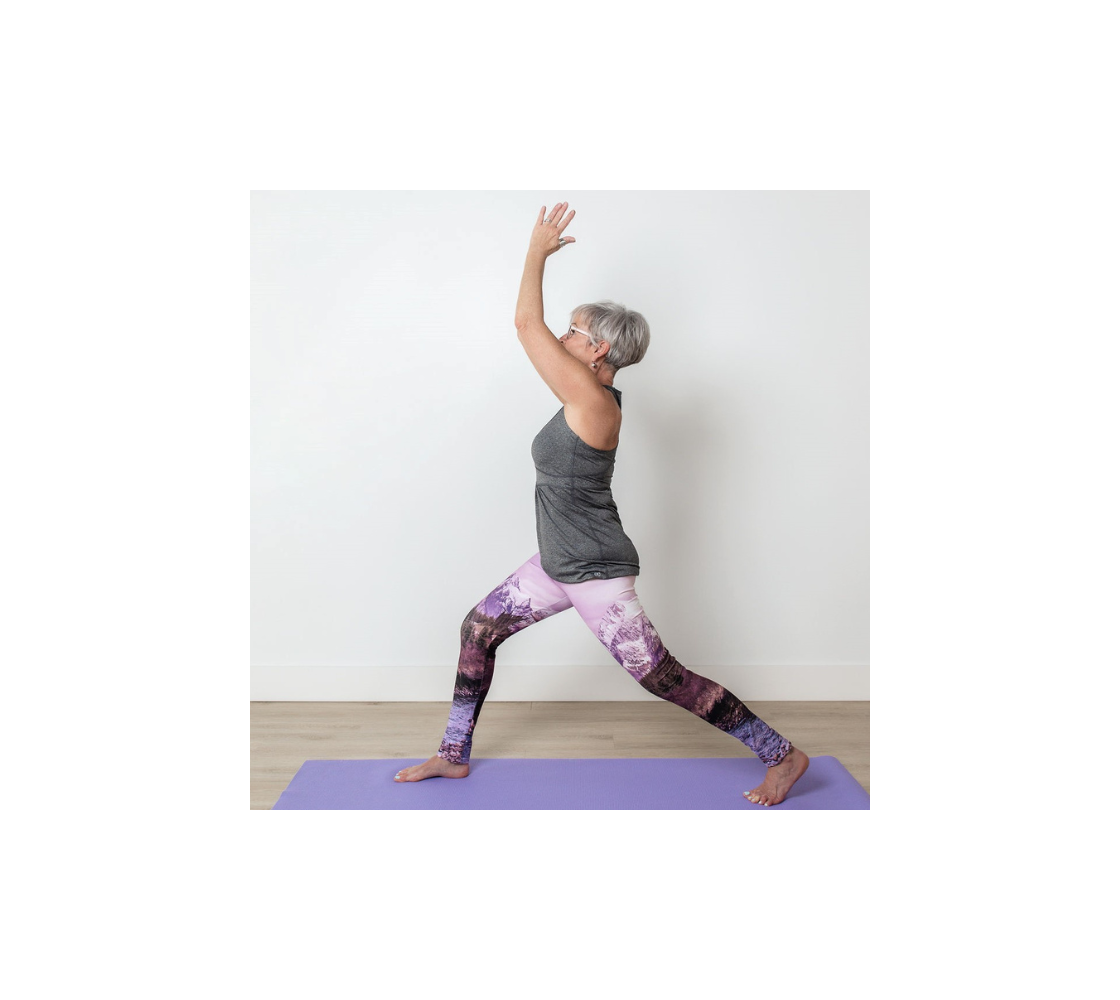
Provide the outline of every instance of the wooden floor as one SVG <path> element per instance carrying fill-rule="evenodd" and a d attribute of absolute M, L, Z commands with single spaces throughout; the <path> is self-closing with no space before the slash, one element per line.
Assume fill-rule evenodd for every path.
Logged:
<path fill-rule="evenodd" d="M 675 705 L 659 702 L 488 702 L 482 711 L 473 741 L 473 758 L 532 758 L 723 757 L 750 756 L 750 752 L 737 741 Z M 433 702 L 250 702 L 251 759 L 250 809 L 271 809 L 302 763 L 309 759 L 429 758 L 437 750 L 447 722 L 449 704 Z M 869 702 L 786 702 L 753 702 L 750 709 L 810 756 L 833 755 L 870 792 L 869 739 Z"/>

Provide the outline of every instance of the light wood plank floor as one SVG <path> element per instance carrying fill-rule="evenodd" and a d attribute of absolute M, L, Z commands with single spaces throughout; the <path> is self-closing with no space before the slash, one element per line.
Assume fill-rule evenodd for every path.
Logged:
<path fill-rule="evenodd" d="M 472 758 L 533 758 L 720 757 L 751 756 L 740 743 L 679 707 L 663 702 L 487 702 L 474 735 Z M 447 720 L 449 704 L 434 702 L 250 702 L 251 759 L 250 809 L 270 809 L 304 761 L 310 759 L 430 758 L 438 748 Z M 752 710 L 810 756 L 834 755 L 870 793 L 869 736 L 869 701 L 788 701 L 751 704 Z"/>

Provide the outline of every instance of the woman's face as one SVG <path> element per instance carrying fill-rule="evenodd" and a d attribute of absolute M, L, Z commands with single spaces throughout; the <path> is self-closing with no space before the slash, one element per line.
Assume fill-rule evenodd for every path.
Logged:
<path fill-rule="evenodd" d="M 566 350 L 588 367 L 594 358 L 597 344 L 593 345 L 589 330 L 580 317 L 576 316 L 573 320 L 570 329 L 558 339 Z"/>

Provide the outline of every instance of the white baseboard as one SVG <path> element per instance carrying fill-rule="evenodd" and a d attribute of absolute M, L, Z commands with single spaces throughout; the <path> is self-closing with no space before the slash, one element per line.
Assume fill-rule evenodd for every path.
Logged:
<path fill-rule="evenodd" d="M 251 701 L 372 701 L 385 702 L 450 701 L 456 670 L 454 666 L 426 667 L 277 667 L 251 666 L 250 691 Z M 749 705 L 751 701 L 870 701 L 870 682 L 868 665 L 706 667 L 688 664 L 688 668 L 725 686 Z M 621 669 L 601 666 L 546 667 L 499 664 L 487 701 L 632 701 L 657 700 Z"/>

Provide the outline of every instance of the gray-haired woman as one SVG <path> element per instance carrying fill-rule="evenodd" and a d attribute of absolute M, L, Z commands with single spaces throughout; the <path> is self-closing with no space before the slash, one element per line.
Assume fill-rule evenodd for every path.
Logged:
<path fill-rule="evenodd" d="M 570 328 L 558 339 L 544 323 L 542 287 L 545 258 L 575 240 L 561 235 L 576 214 L 562 201 L 547 218 L 542 206 L 532 233 L 515 314 L 518 338 L 540 376 L 563 405 L 532 441 L 532 454 L 537 471 L 536 504 L 538 551 L 468 612 L 461 626 L 461 649 L 448 726 L 437 754 L 424 763 L 398 771 L 395 781 L 408 782 L 436 776 L 467 777 L 474 728 L 493 676 L 496 648 L 507 638 L 535 622 L 573 607 L 614 658 L 647 690 L 686 709 L 742 742 L 767 764 L 766 778 L 756 788 L 743 793 L 750 801 L 768 806 L 780 803 L 809 765 L 809 758 L 750 711 L 736 696 L 715 682 L 688 670 L 667 650 L 646 615 L 633 587 L 639 570 L 638 552 L 623 530 L 610 487 L 621 424 L 621 392 L 612 385 L 617 371 L 642 360 L 649 345 L 649 327 L 642 315 L 609 301 L 582 305 L 572 311 Z"/>

